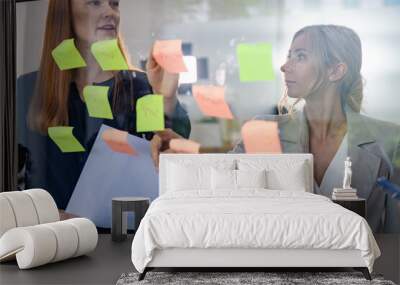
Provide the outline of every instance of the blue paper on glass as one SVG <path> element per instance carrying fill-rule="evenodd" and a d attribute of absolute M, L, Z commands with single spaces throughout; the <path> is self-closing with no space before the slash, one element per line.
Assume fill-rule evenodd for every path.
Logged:
<path fill-rule="evenodd" d="M 140 197 L 147 197 L 152 200 L 158 197 L 158 174 L 154 166 L 150 151 L 150 143 L 146 140 L 132 135 L 128 135 L 128 141 L 134 148 L 139 155 L 134 156 L 112 151 L 102 138 L 102 133 L 111 127 L 102 125 L 96 139 L 67 207 L 66 212 L 90 219 L 99 227 L 107 228 L 111 228 L 112 198 L 133 196 Z M 128 229 L 134 229 L 133 221 L 128 220 Z"/>
<path fill-rule="evenodd" d="M 391 197 L 395 199 L 400 200 L 400 186 L 396 186 L 398 185 L 392 183 L 384 177 L 379 177 L 377 180 L 377 184 L 390 193 Z"/>

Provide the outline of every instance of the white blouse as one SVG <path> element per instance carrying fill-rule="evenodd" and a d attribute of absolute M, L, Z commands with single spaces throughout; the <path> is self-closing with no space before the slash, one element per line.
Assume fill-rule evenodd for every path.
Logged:
<path fill-rule="evenodd" d="M 331 198 L 332 194 L 333 188 L 342 188 L 344 173 L 344 162 L 348 154 L 348 143 L 347 132 L 342 140 L 341 144 L 334 157 L 330 163 L 325 173 L 320 186 L 319 187 L 314 179 L 314 193 L 326 196 Z"/>

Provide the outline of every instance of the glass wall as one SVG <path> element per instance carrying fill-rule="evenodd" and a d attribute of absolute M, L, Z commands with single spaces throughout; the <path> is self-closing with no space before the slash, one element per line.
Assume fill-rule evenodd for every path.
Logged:
<path fill-rule="evenodd" d="M 179 108 L 168 113 L 169 100 L 164 101 L 166 125 L 182 136 L 201 144 L 201 152 L 228 152 L 235 148 L 236 143 L 242 139 L 242 126 L 257 115 L 278 115 L 278 102 L 285 93 L 289 95 L 286 111 L 296 102 L 293 120 L 298 124 L 295 131 L 306 130 L 295 135 L 295 147 L 287 145 L 285 138 L 289 131 L 278 117 L 267 117 L 279 123 L 282 152 L 310 152 L 314 154 L 315 193 L 331 197 L 333 188 L 343 187 L 344 158 L 351 157 L 353 174 L 352 186 L 358 190 L 358 196 L 367 200 L 368 220 L 374 231 L 400 231 L 400 203 L 392 193 L 375 183 L 378 177 L 384 177 L 399 189 L 400 148 L 399 144 L 400 104 L 396 96 L 400 86 L 400 29 L 398 24 L 400 1 L 322 0 L 253 0 L 249 1 L 227 0 L 156 0 L 86 1 L 78 8 L 72 0 L 71 33 L 64 38 L 74 38 L 78 49 L 88 61 L 94 58 L 83 53 L 85 43 L 112 38 L 112 35 L 98 36 L 98 25 L 116 24 L 115 17 L 120 19 L 119 30 L 134 70 L 145 70 L 154 42 L 160 40 L 181 40 L 183 54 L 189 73 L 181 76 L 176 92 Z M 127 126 L 136 120 L 119 124 L 119 115 L 126 119 L 130 116 L 124 110 L 123 115 L 113 110 L 113 120 L 94 119 L 83 109 L 73 111 L 71 88 L 76 88 L 74 95 L 83 100 L 82 91 L 88 83 L 113 89 L 117 83 L 115 74 L 98 69 L 90 72 L 83 67 L 81 72 L 71 71 L 66 85 L 69 102 L 62 99 L 39 110 L 54 113 L 46 117 L 44 127 L 75 126 L 74 135 L 86 150 L 81 153 L 54 153 L 60 150 L 46 131 L 39 134 L 28 128 L 32 101 L 42 103 L 40 93 L 34 101 L 33 91 L 41 93 L 36 76 L 42 59 L 42 69 L 48 62 L 43 60 L 43 50 L 52 51 L 60 41 L 60 31 L 56 28 L 50 29 L 45 38 L 46 18 L 49 1 L 41 0 L 17 4 L 17 12 L 18 132 L 20 147 L 20 187 L 62 187 L 48 190 L 55 195 L 59 208 L 66 208 L 89 158 L 102 124 L 151 141 L 154 131 L 138 132 L 135 126 Z M 362 62 L 361 73 L 363 81 L 362 101 L 360 113 L 346 104 L 346 100 L 331 96 L 332 92 L 344 96 L 336 88 L 343 76 L 357 69 L 357 46 L 353 37 L 341 38 L 344 32 L 320 31 L 315 34 L 309 33 L 300 43 L 292 43 L 294 34 L 304 26 L 329 24 L 349 27 L 359 36 L 362 46 Z M 264 44 L 271 49 L 267 61 L 272 75 L 266 80 L 243 80 L 238 48 L 244 45 Z M 193 96 L 193 85 L 224 87 L 224 99 L 233 117 L 229 119 L 207 115 Z M 310 87 L 322 75 L 328 78 L 330 89 L 314 89 Z M 139 92 L 150 94 L 159 92 L 150 79 L 151 87 L 138 85 Z M 94 37 L 82 42 L 86 31 L 80 31 L 79 24 L 93 31 Z M 326 58 L 319 58 L 325 65 L 318 66 L 317 48 L 325 52 Z M 295 50 L 296 46 L 308 49 L 309 55 L 301 56 Z M 157 195 L 157 188 L 146 195 L 154 199 Z M 31 162 L 44 157 L 48 157 L 38 165 Z M 320 119 L 313 124 L 313 110 Z M 60 80 L 58 69 L 52 80 Z M 55 116 L 59 112 L 67 112 L 68 116 Z M 41 83 L 49 89 L 53 82 Z M 309 100 L 309 113 L 303 111 Z M 102 10 L 103 5 L 109 5 L 110 11 Z M 340 109 L 331 107 L 339 101 Z M 336 65 L 341 62 L 347 63 L 345 67 Z M 132 195 L 147 193 L 133 191 Z M 309 63 L 309 70 L 301 69 Z M 57 37 L 51 37 L 51 33 L 58 33 Z M 49 38 L 54 41 L 45 46 Z M 42 178 L 35 180 L 39 172 Z M 260 66 L 265 61 L 260 57 Z M 80 128 L 81 134 L 75 133 Z"/>

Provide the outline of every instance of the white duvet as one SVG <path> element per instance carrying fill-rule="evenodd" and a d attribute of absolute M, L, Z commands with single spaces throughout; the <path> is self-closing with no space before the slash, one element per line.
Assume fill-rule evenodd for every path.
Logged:
<path fill-rule="evenodd" d="M 380 251 L 366 220 L 350 211 L 345 209 L 322 196 L 304 192 L 249 189 L 239 191 L 210 193 L 194 191 L 171 192 L 161 196 L 153 202 L 140 224 L 132 244 L 132 261 L 136 269 L 141 273 L 152 258 L 155 249 L 176 248 L 258 248 L 323 249 L 359 249 L 367 267 L 371 273 L 374 261 L 380 255 Z"/>

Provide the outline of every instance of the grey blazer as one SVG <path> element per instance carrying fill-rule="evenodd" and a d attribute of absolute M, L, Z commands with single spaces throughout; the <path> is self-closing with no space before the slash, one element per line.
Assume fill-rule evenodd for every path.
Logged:
<path fill-rule="evenodd" d="M 375 232 L 400 233 L 400 202 L 393 199 L 382 189 L 376 183 L 377 178 L 383 176 L 395 184 L 400 185 L 400 126 L 392 123 L 377 120 L 352 111 L 349 107 L 346 111 L 346 115 L 348 126 L 348 153 L 352 161 L 352 186 L 357 189 L 359 197 L 367 199 L 367 220 L 372 230 Z M 258 116 L 254 119 L 274 121 L 278 121 L 280 136 L 283 152 L 288 153 L 305 153 L 309 152 L 308 128 L 305 117 L 303 112 L 299 111 L 291 115 L 270 115 Z M 243 144 L 241 140 L 234 148 L 231 152 L 238 153 L 245 153 Z"/>

